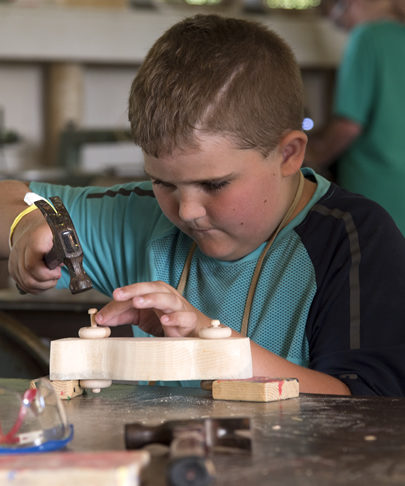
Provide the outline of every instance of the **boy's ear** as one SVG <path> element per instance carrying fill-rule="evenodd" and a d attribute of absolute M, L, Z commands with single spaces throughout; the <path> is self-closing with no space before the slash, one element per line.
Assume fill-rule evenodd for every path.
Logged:
<path fill-rule="evenodd" d="M 281 156 L 281 172 L 284 177 L 295 174 L 301 167 L 304 160 L 306 147 L 308 139 L 306 134 L 304 132 L 297 130 L 293 130 L 284 136 L 279 144 L 279 152 Z"/>

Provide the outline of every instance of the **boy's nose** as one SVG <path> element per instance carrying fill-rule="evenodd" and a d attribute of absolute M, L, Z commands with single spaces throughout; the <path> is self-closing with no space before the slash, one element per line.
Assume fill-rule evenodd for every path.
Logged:
<path fill-rule="evenodd" d="M 196 198 L 190 197 L 182 198 L 179 202 L 179 208 L 178 210 L 180 219 L 185 222 L 189 222 L 198 219 L 202 217 L 206 214 L 205 208 L 201 202 Z"/>

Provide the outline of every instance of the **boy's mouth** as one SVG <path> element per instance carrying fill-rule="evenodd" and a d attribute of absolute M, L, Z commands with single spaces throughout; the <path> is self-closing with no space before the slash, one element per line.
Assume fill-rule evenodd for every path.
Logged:
<path fill-rule="evenodd" d="M 217 230 L 213 227 L 205 228 L 187 227 L 187 231 L 189 235 L 199 237 L 207 236 L 212 234 Z"/>
<path fill-rule="evenodd" d="M 205 229 L 201 229 L 191 228 L 190 231 L 193 234 L 198 235 L 202 235 L 211 233 L 213 231 L 212 228 Z"/>
<path fill-rule="evenodd" d="M 209 227 L 205 227 L 201 225 L 193 223 L 189 224 L 187 224 L 185 225 L 189 231 L 194 232 L 205 232 L 214 230 L 215 228 L 211 226 Z"/>

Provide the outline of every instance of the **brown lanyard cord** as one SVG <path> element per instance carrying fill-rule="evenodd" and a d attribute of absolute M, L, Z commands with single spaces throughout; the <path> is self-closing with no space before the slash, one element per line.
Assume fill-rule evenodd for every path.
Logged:
<path fill-rule="evenodd" d="M 250 284 L 245 306 L 241 329 L 241 335 L 245 336 L 247 335 L 248 327 L 252 304 L 257 284 L 264 259 L 270 247 L 281 230 L 285 227 L 296 208 L 301 198 L 304 186 L 304 177 L 301 171 L 299 171 L 299 181 L 297 190 L 294 198 L 291 204 L 280 223 L 269 240 L 268 240 L 259 257 Z M 177 288 L 178 292 L 183 295 L 184 290 L 188 279 L 192 258 L 197 245 L 194 241 L 190 248 Z"/>
<path fill-rule="evenodd" d="M 177 288 L 177 290 L 182 296 L 187 282 L 192 260 L 193 255 L 196 248 L 196 244 L 197 243 L 193 242 L 189 250 L 189 252 L 181 274 Z"/>
<path fill-rule="evenodd" d="M 246 301 L 244 313 L 242 321 L 241 332 L 240 332 L 242 336 L 247 336 L 248 326 L 251 310 L 253 300 L 257 284 L 265 256 L 280 231 L 285 227 L 296 208 L 301 198 L 304 186 L 304 177 L 301 171 L 299 171 L 300 176 L 297 190 L 294 198 L 289 208 L 285 214 L 282 220 L 263 249 L 258 259 L 250 285 L 248 295 Z"/>

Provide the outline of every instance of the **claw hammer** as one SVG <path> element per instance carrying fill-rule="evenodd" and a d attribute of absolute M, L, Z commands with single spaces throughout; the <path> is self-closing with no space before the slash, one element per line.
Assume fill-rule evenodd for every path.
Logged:
<path fill-rule="evenodd" d="M 47 201 L 43 200 L 34 201 L 44 216 L 53 234 L 53 248 L 44 257 L 45 264 L 51 269 L 56 268 L 60 263 L 64 263 L 68 270 L 70 275 L 70 281 L 69 288 L 72 294 L 79 293 L 92 288 L 92 283 L 89 277 L 84 270 L 83 265 L 83 252 L 75 228 L 68 212 L 58 196 L 50 197 L 53 208 Z"/>

